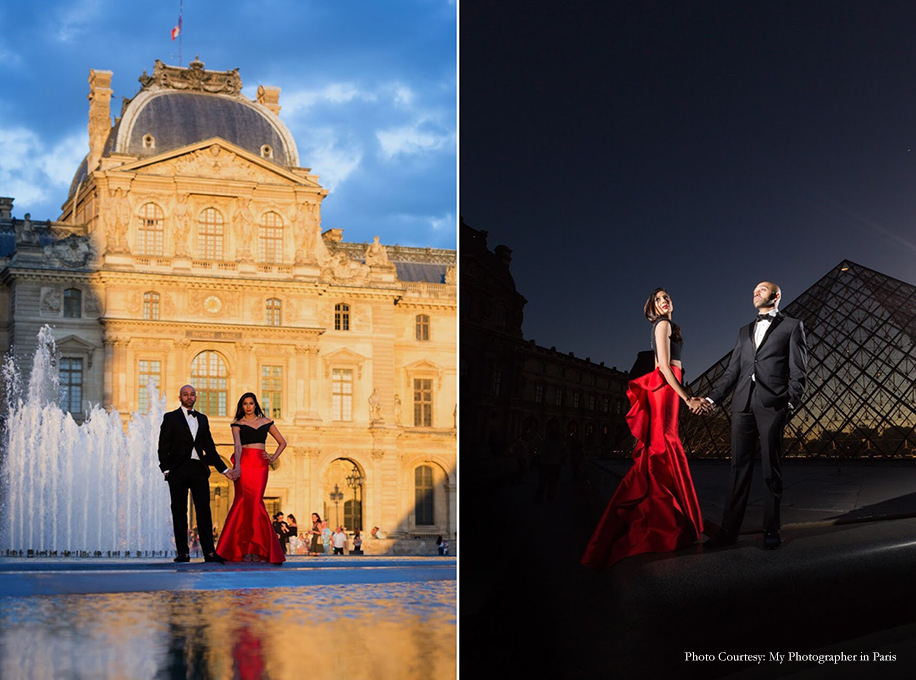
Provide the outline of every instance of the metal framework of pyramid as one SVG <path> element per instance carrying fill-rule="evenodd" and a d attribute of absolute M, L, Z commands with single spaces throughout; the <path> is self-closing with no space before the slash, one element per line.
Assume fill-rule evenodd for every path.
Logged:
<path fill-rule="evenodd" d="M 808 385 L 802 402 L 791 415 L 785 431 L 784 448 L 785 456 L 835 458 L 914 457 L 916 448 L 916 287 L 847 260 L 842 262 L 781 311 L 803 322 L 808 346 Z M 695 458 L 725 458 L 731 456 L 731 395 L 721 407 L 703 418 L 682 412 L 679 430 L 688 456 Z M 705 396 L 725 371 L 730 357 L 730 352 L 689 385 L 691 393 Z"/>

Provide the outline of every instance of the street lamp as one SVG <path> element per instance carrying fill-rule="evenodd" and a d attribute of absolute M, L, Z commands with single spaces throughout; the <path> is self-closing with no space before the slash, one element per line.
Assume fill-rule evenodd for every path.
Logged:
<path fill-rule="evenodd" d="M 338 527 L 340 525 L 339 520 L 339 511 L 338 507 L 339 501 L 343 499 L 343 493 L 339 492 L 339 488 L 338 484 L 335 484 L 334 491 L 330 493 L 330 499 L 334 502 L 335 506 L 335 515 L 336 519 L 335 523 Z"/>
<path fill-rule="evenodd" d="M 358 467 L 354 464 L 351 474 L 346 477 L 346 481 L 349 488 L 353 489 L 354 493 L 353 524 L 354 523 L 353 529 L 358 530 L 362 530 L 361 513 L 361 501 L 360 497 L 361 489 L 364 479 L 361 475 Z"/>

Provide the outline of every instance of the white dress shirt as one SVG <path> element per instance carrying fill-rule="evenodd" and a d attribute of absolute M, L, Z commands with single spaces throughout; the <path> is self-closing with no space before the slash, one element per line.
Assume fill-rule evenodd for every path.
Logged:
<path fill-rule="evenodd" d="M 199 426 L 197 417 L 191 416 L 189 410 L 182 406 L 181 408 L 190 429 L 192 435 L 192 439 L 196 439 Z M 201 460 L 195 447 L 191 449 L 191 458 L 199 461 Z"/>
<path fill-rule="evenodd" d="M 755 322 L 755 328 L 754 335 L 755 347 L 759 348 L 760 345 L 765 335 L 771 324 L 772 319 L 776 317 L 776 310 L 774 310 L 765 315 L 769 318 L 760 320 Z"/>

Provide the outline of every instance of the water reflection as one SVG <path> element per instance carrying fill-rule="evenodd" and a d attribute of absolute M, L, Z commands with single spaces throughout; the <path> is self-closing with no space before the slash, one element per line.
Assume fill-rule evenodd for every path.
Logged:
<path fill-rule="evenodd" d="M 322 586 L 252 590 L 132 593 L 11 598 L 0 598 L 0 675 L 4 680 L 76 678 L 156 679 L 222 678 L 283 680 L 289 678 L 407 679 L 456 677 L 456 582 L 436 582 Z"/>

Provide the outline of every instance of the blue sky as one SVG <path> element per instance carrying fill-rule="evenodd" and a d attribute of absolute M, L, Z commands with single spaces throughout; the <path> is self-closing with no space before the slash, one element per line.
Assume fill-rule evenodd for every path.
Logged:
<path fill-rule="evenodd" d="M 331 193 L 323 203 L 322 228 L 343 228 L 345 241 L 369 242 L 378 234 L 384 244 L 456 248 L 457 184 L 457 8 L 455 0 L 263 0 L 259 2 L 184 0 L 181 62 L 184 67 L 197 55 L 212 70 L 240 69 L 244 94 L 254 100 L 258 84 L 280 87 L 281 117 L 296 139 L 302 167 L 311 167 Z M 179 44 L 169 36 L 179 16 L 179 2 L 88 0 L 0 4 L 0 82 L 0 195 L 14 197 L 14 217 L 30 213 L 33 220 L 57 219 L 74 173 L 88 149 L 88 70 L 112 70 L 112 113 L 120 112 L 120 97 L 133 97 L 139 90 L 138 76 L 152 72 L 155 59 L 177 66 Z"/>

